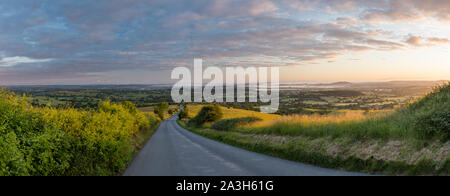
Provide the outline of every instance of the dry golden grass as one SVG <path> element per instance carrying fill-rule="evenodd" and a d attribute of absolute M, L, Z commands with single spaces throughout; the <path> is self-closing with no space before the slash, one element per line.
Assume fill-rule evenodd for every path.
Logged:
<path fill-rule="evenodd" d="M 328 115 L 296 115 L 282 116 L 274 114 L 269 114 L 246 110 L 240 109 L 222 107 L 224 115 L 223 119 L 239 118 L 246 117 L 256 117 L 262 119 L 262 121 L 258 121 L 249 125 L 246 125 L 246 127 L 266 127 L 271 126 L 275 124 L 281 123 L 290 124 L 298 124 L 309 125 L 330 123 L 334 123 L 353 122 L 362 120 L 381 116 L 392 113 L 392 110 L 379 110 L 375 111 L 353 110 L 337 110 L 333 112 Z M 189 111 L 189 115 L 192 117 L 198 114 L 198 113 L 204 105 L 199 104 L 197 105 L 188 105 Z"/>
<path fill-rule="evenodd" d="M 272 114 L 261 113 L 259 112 L 246 110 L 240 109 L 221 107 L 224 114 L 223 119 L 239 118 L 246 117 L 256 117 L 261 119 L 264 121 L 269 121 L 281 118 L 281 116 L 280 115 Z M 204 105 L 188 105 L 189 113 L 190 117 L 196 116 L 200 111 L 203 106 Z"/>
<path fill-rule="evenodd" d="M 294 124 L 311 125 L 318 124 L 335 123 L 354 122 L 385 115 L 392 112 L 388 110 L 382 111 L 375 111 L 353 110 L 339 110 L 327 115 L 320 115 L 316 114 L 312 115 L 295 115 L 283 116 L 280 118 L 268 121 L 262 121 L 257 123 L 251 126 L 253 127 L 258 126 L 256 127 L 271 126 L 279 123 L 288 124 Z"/>
<path fill-rule="evenodd" d="M 154 114 L 154 106 L 150 106 L 148 107 L 144 107 L 138 108 L 139 111 L 145 113 L 149 113 Z M 169 105 L 169 109 L 177 109 L 180 107 L 177 105 Z M 165 119 L 170 118 L 168 117 L 172 117 L 168 114 L 167 110 L 165 114 Z"/>

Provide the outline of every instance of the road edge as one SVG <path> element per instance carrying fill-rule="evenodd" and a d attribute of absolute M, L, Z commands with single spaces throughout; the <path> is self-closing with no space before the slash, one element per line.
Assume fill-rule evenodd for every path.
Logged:
<path fill-rule="evenodd" d="M 141 138 L 139 138 L 143 140 L 139 142 L 139 140 L 134 146 L 134 152 L 132 153 L 132 157 L 133 157 L 127 164 L 127 166 L 117 175 L 122 177 L 125 172 L 133 162 L 137 156 L 140 152 L 145 146 L 156 132 L 164 121 L 161 121 L 156 124 L 156 125 L 145 131 L 145 132 Z"/>
<path fill-rule="evenodd" d="M 193 128 L 186 125 L 184 121 L 177 119 L 177 123 L 183 128 L 189 131 L 207 138 L 233 146 L 254 152 L 283 159 L 312 165 L 325 168 L 334 169 L 342 171 L 357 172 L 380 175 L 447 175 L 450 173 L 445 169 L 449 167 L 444 167 L 436 173 L 430 173 L 429 169 L 431 164 L 425 161 L 419 163 L 414 165 L 410 165 L 404 162 L 379 160 L 372 158 L 366 160 L 351 156 L 347 158 L 334 157 L 317 152 L 308 152 L 293 148 L 289 149 L 277 147 L 269 144 L 262 144 L 243 137 L 236 133 L 231 133 L 215 131 L 199 128 Z M 446 165 L 450 165 L 449 160 Z"/>

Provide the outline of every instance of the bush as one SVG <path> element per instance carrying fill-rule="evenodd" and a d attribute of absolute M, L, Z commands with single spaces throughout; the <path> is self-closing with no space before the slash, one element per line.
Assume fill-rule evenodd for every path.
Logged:
<path fill-rule="evenodd" d="M 37 175 L 41 176 L 54 175 L 115 175 L 123 170 L 131 159 L 134 151 L 133 138 L 139 131 L 150 128 L 151 123 L 157 124 L 157 119 L 151 115 L 146 116 L 137 110 L 135 106 L 130 102 L 115 104 L 108 101 L 100 103 L 97 110 L 79 110 L 71 108 L 62 109 L 48 108 L 34 108 L 29 105 L 26 97 L 19 97 L 5 90 L 0 90 L 0 176 Z"/>
<path fill-rule="evenodd" d="M 0 176 L 16 176 L 29 175 L 28 170 L 29 166 L 25 160 L 24 155 L 20 148 L 19 150 L 20 145 L 18 140 L 14 132 L 10 132 L 5 134 L 4 130 L 2 130 L 2 135 L 0 135 Z"/>
<path fill-rule="evenodd" d="M 221 119 L 223 117 L 223 113 L 221 108 L 220 106 L 216 104 L 217 105 L 210 105 L 204 106 L 196 116 L 189 121 L 190 124 L 197 126 L 199 126 L 209 122 L 214 122 Z"/>
<path fill-rule="evenodd" d="M 255 117 L 242 117 L 244 118 L 225 119 L 217 122 L 212 125 L 211 128 L 220 131 L 229 131 L 238 127 L 238 126 L 247 125 L 254 122 L 259 121 L 263 120 L 262 119 Z"/>
<path fill-rule="evenodd" d="M 2 90 L 0 93 L 0 176 L 11 175 L 52 175 L 61 174 L 69 168 L 72 157 L 70 152 L 70 136 L 66 133 L 48 124 L 36 111 L 32 110 L 25 97 L 16 96 L 12 93 Z"/>
<path fill-rule="evenodd" d="M 159 124 L 161 120 L 157 117 L 152 114 L 145 114 L 145 115 L 148 120 L 150 124 L 150 125 L 154 125 Z"/>
<path fill-rule="evenodd" d="M 154 112 L 157 116 L 158 114 L 158 117 L 162 120 L 166 119 L 165 118 L 165 114 L 166 110 L 170 107 L 169 106 L 167 102 L 161 102 L 163 103 L 159 103 L 156 107 L 155 105 Z"/>
<path fill-rule="evenodd" d="M 429 139 L 435 137 L 437 137 L 445 141 L 450 140 L 450 104 L 446 104 L 448 105 L 443 107 L 437 111 L 432 111 L 422 115 L 416 119 L 415 126 L 417 131 L 420 138 Z"/>
<path fill-rule="evenodd" d="M 183 107 L 185 108 L 179 112 L 179 119 L 188 119 L 189 117 L 189 109 L 187 107 Z"/>

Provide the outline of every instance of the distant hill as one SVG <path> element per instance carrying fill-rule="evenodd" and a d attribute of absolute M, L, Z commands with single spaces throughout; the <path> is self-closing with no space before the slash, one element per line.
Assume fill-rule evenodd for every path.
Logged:
<path fill-rule="evenodd" d="M 331 83 L 330 85 L 342 85 L 340 86 L 345 85 L 351 85 L 354 83 L 344 81 L 340 81 L 340 82 Z"/>
<path fill-rule="evenodd" d="M 344 81 L 339 81 L 341 82 L 330 83 L 326 83 L 312 84 L 309 86 L 349 86 L 353 84 L 353 83 L 348 82 Z"/>

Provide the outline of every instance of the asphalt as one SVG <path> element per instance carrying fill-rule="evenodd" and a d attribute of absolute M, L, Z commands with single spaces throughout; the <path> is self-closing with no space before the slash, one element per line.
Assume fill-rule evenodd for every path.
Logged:
<path fill-rule="evenodd" d="M 334 170 L 281 159 L 245 150 L 205 138 L 184 129 L 177 124 L 175 116 L 162 123 L 156 132 L 127 168 L 123 174 L 125 176 L 347 176 L 364 175 L 366 174 Z"/>

